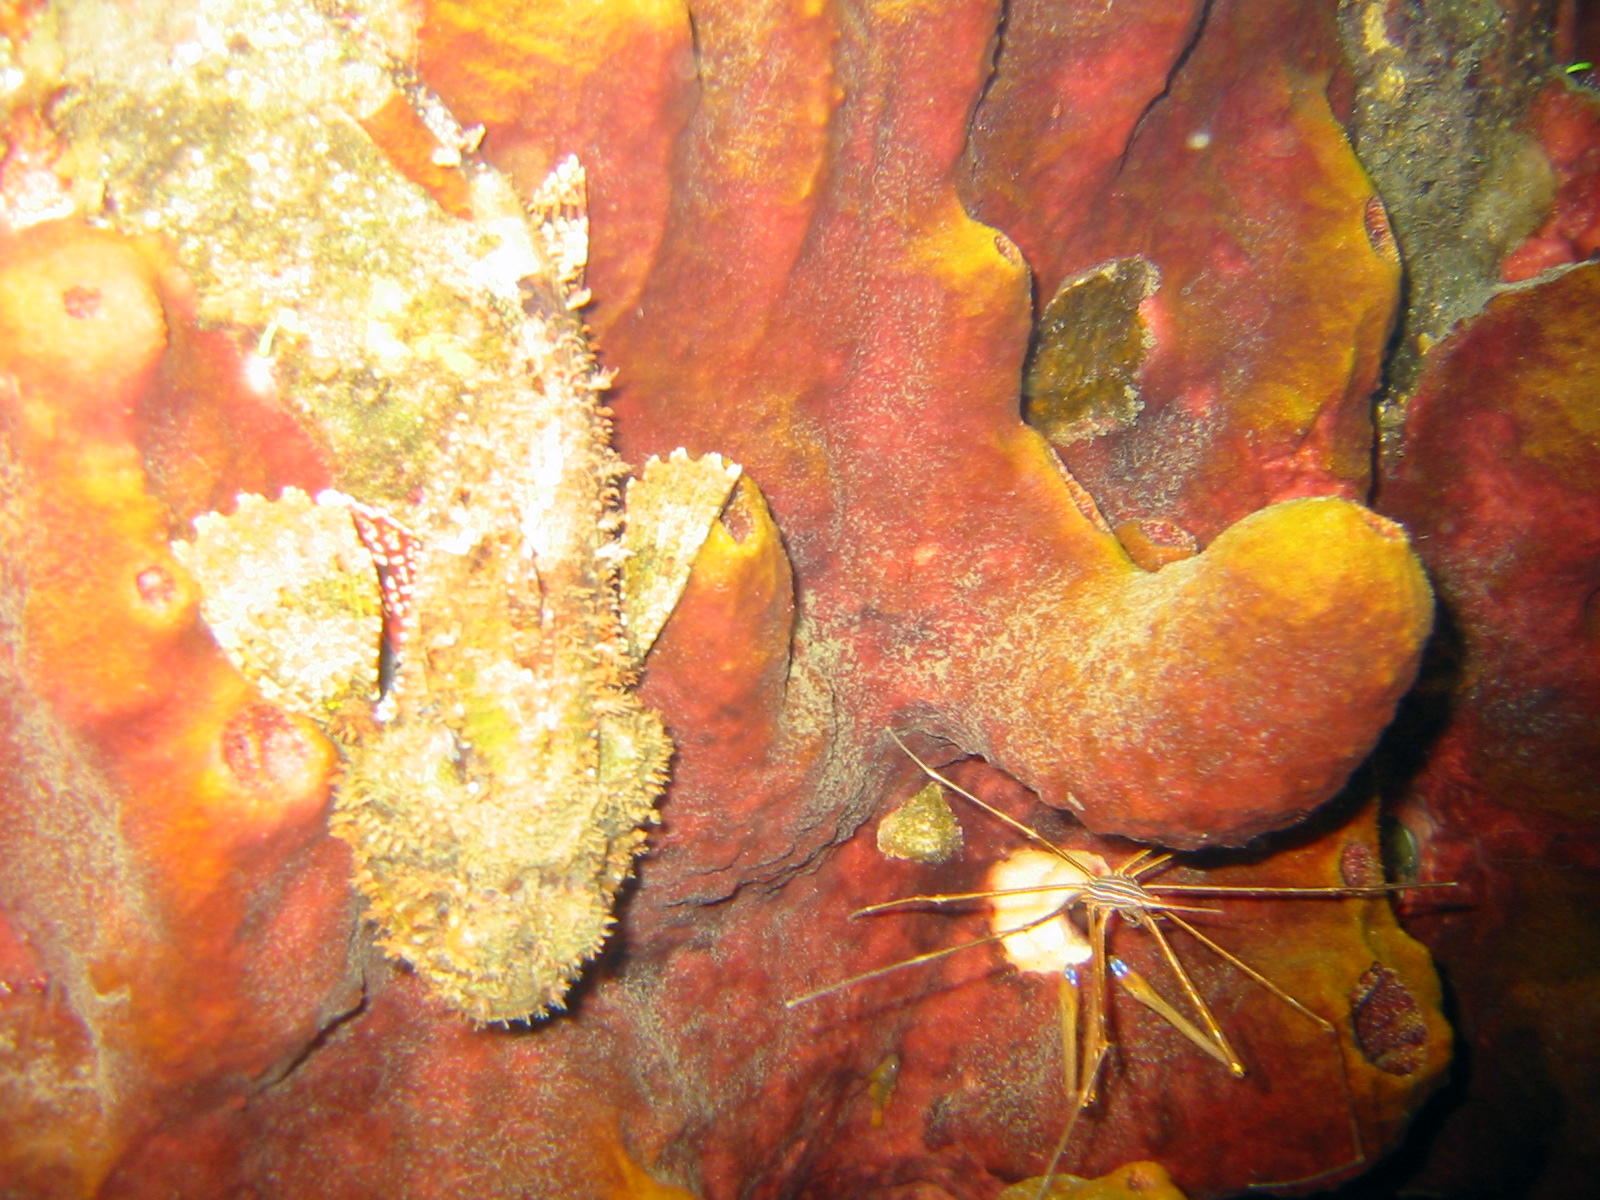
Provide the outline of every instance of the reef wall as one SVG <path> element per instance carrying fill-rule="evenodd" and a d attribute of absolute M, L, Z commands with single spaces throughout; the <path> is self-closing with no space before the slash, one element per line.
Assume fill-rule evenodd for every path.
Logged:
<path fill-rule="evenodd" d="M 0 626 L 4 626 L 0 905 L 0 1196 L 992 1196 L 1043 1171 L 1068 1115 L 1056 981 L 1014 971 L 983 946 L 786 1008 L 816 988 L 984 933 L 981 911 L 850 914 L 902 895 L 977 891 L 1019 834 L 969 808 L 944 862 L 884 856 L 876 825 L 927 781 L 889 734 L 1056 843 L 1119 863 L 1145 842 L 1183 852 L 1162 883 L 1343 889 L 1382 879 L 1458 885 L 1390 899 L 1224 898 L 1204 928 L 1281 992 L 1173 935 L 1246 1071 L 1237 1080 L 1164 1019 L 1119 993 L 1101 1101 L 1083 1114 L 1061 1163 L 1087 1176 L 1154 1159 L 1187 1196 L 1318 1189 L 1372 1169 L 1446 1077 L 1453 1039 L 1424 937 L 1444 965 L 1473 1067 L 1440 1097 L 1437 1128 L 1391 1169 L 1437 1190 L 1489 1177 L 1557 1198 L 1594 1173 L 1577 1045 L 1591 1048 L 1597 798 L 1595 265 L 1600 109 L 1558 66 L 1582 44 L 1572 7 L 1217 0 L 1154 4 L 693 1 L 151 5 L 143 26 L 88 1 L 3 9 L 6 154 L 0 165 Z M 486 419 L 499 389 L 553 392 L 525 326 L 584 301 L 617 453 L 633 465 L 681 450 L 735 461 L 685 585 L 641 669 L 622 660 L 610 616 L 574 618 L 573 660 L 616 672 L 580 740 L 617 776 L 618 714 L 658 713 L 676 748 L 659 818 L 627 883 L 648 803 L 573 819 L 551 861 L 464 881 L 444 857 L 438 894 L 505 894 L 597 877 L 617 923 L 554 1017 L 479 1027 L 378 948 L 329 813 L 393 718 L 362 703 L 306 717 L 239 673 L 171 546 L 239 495 L 339 487 L 430 540 L 434 611 L 448 614 L 456 567 L 509 580 L 493 604 L 517 681 L 545 664 L 522 640 L 570 595 L 611 600 L 611 567 L 576 580 L 549 569 L 539 532 L 580 503 L 556 487 L 543 425 Z M 507 273 L 485 180 L 532 199 L 570 153 L 588 173 L 586 278 Z M 470 797 L 495 750 L 555 735 L 449 708 L 447 689 L 404 702 L 407 728 L 453 730 L 418 784 Z M 393 595 L 370 647 L 437 682 L 459 640 L 400 637 Z M 605 464 L 586 524 L 653 521 L 648 492 L 613 496 Z M 1171 969 L 1143 930 L 1123 928 L 1115 953 L 1176 996 Z M 534 797 L 473 827 L 496 848 L 557 809 Z M 1478 139 L 1463 160 L 1417 133 L 1453 120 Z M 490 668 L 469 655 L 458 676 L 492 694 Z M 491 305 L 438 300 L 481 285 L 505 293 Z M 1514 1057 L 1497 1051 L 1522 1028 L 1550 1032 Z M 1545 1149 L 1538 1179 L 1517 1178 L 1532 1139 Z"/>

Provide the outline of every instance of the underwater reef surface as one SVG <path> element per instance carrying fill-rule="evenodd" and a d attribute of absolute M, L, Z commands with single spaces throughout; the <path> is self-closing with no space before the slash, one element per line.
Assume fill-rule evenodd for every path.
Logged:
<path fill-rule="evenodd" d="M 1171 941 L 1244 1068 L 1237 1079 L 1174 1021 L 1118 990 L 1103 1077 L 1060 1162 L 1107 1194 L 1311 1192 L 1374 1168 L 1433 1094 L 1424 1129 L 1374 1188 L 1568 1197 L 1593 1177 L 1596 943 L 1600 385 L 1594 364 L 1600 109 L 1559 67 L 1579 47 L 1542 5 L 1213 0 L 1163 4 L 698 2 L 108 5 L 82 0 L 0 8 L 6 151 L 0 166 L 0 695 L 0 1196 L 994 1197 L 1044 1171 L 1069 1114 L 1058 983 L 983 945 L 786 1008 L 803 993 L 989 932 L 980 906 L 850 916 L 899 896 L 979 892 L 1023 836 L 969 804 L 935 850 L 904 857 L 878 825 L 928 782 L 889 731 L 968 790 L 1061 846 L 1119 864 L 1147 843 L 1181 852 L 1154 883 L 1252 888 L 1455 883 L 1389 898 L 1219 897 L 1191 919 L 1276 989 L 1175 931 Z M 376 560 L 383 612 L 327 583 L 391 688 L 423 675 L 435 691 L 372 708 L 370 676 L 305 714 L 248 669 L 335 629 L 322 618 L 242 661 L 180 547 L 237 497 L 338 488 L 427 545 Z M 653 647 L 610 598 L 654 589 L 609 548 L 582 579 L 551 568 L 548 528 L 649 530 L 668 503 L 644 484 L 618 498 L 603 413 L 581 418 L 594 488 L 567 488 L 552 426 L 496 408 L 501 393 L 558 396 L 537 335 L 582 301 L 586 335 L 606 372 L 615 452 L 632 465 L 683 450 L 729 467 Z M 540 890 L 620 901 L 598 958 L 592 908 L 562 962 L 558 1015 L 509 1024 L 406 963 L 397 926 L 445 931 L 420 952 L 470 963 L 485 929 L 449 915 Z M 637 790 L 534 788 L 471 823 L 472 855 L 429 794 L 478 795 L 516 757 L 573 735 L 596 779 L 654 785 L 659 745 L 616 753 L 656 712 L 676 747 L 657 825 Z M 530 203 L 571 154 L 587 173 L 587 272 L 527 273 L 522 214 L 484 208 L 480 190 L 507 182 Z M 381 774 L 387 790 L 355 851 L 435 874 L 426 905 L 363 913 L 340 785 Z M 514 693 L 549 665 L 527 632 L 560 628 L 578 715 L 515 725 L 460 698 Z M 507 581 L 488 610 L 515 654 L 475 658 L 477 621 L 449 619 L 457 572 Z M 1114 952 L 1182 1009 L 1180 983 L 1147 930 L 1120 928 Z M 371 747 L 409 729 L 444 746 L 421 766 L 371 767 Z M 432 624 L 412 634 L 397 572 L 432 564 Z M 575 922 L 505 935 L 544 954 Z"/>

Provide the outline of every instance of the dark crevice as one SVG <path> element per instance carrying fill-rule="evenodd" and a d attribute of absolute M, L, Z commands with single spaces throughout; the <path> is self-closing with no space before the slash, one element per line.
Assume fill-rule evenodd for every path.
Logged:
<path fill-rule="evenodd" d="M 688 28 L 692 62 L 696 78 L 700 78 L 702 65 L 702 52 L 701 39 L 697 20 L 691 4 L 684 4 L 684 15 Z"/>
<path fill-rule="evenodd" d="M 1154 111 L 1171 93 L 1180 74 L 1185 68 L 1201 41 L 1210 19 L 1215 0 L 1203 0 L 1190 33 L 1171 65 L 1161 90 L 1148 101 L 1131 128 L 1117 166 L 1117 175 L 1121 173 L 1146 121 Z"/>
<path fill-rule="evenodd" d="M 964 152 L 969 161 L 973 158 L 971 146 L 975 127 L 986 106 L 990 92 L 1001 75 L 1006 54 L 1008 29 L 1011 17 L 1011 0 L 1002 0 L 999 8 L 994 32 L 991 39 L 992 48 L 989 55 L 988 70 L 978 90 L 977 96 L 968 116 Z"/>
<path fill-rule="evenodd" d="M 281 1087 L 322 1047 L 341 1029 L 349 1022 L 364 1013 L 368 1006 L 368 994 L 364 983 L 360 998 L 354 1006 L 344 1012 L 336 1014 L 289 1060 L 265 1074 L 259 1079 L 256 1091 L 258 1095 Z"/>

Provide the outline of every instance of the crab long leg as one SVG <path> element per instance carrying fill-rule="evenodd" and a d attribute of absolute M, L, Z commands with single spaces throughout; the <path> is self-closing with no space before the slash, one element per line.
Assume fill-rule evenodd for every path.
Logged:
<path fill-rule="evenodd" d="M 1171 853 L 1159 853 L 1148 847 L 1140 850 L 1127 859 L 1117 870 L 1118 874 L 1125 875 L 1136 880 L 1143 876 L 1157 871 L 1173 858 Z"/>
<path fill-rule="evenodd" d="M 1070 850 L 1056 845 L 1026 824 L 999 810 L 945 777 L 910 750 L 895 730 L 889 729 L 890 735 L 911 760 L 929 777 L 977 806 L 1048 852 L 1070 863 L 1075 868 L 1089 875 L 1095 874 L 1093 868 Z"/>
<path fill-rule="evenodd" d="M 1221 1047 L 1205 1032 L 1198 1028 L 1162 997 L 1144 977 L 1118 957 L 1112 957 L 1110 965 L 1112 975 L 1131 997 L 1158 1015 L 1199 1049 L 1226 1067 L 1232 1068 L 1232 1063 Z"/>
<path fill-rule="evenodd" d="M 960 901 L 993 899 L 999 897 L 1044 894 L 1055 892 L 1076 894 L 1085 890 L 1083 884 L 1078 882 L 1060 882 L 1025 887 L 998 889 L 961 893 L 924 894 L 900 897 L 866 906 L 853 912 L 852 919 L 860 917 L 914 906 L 918 904 L 942 904 Z M 1186 909 L 1182 911 L 1208 912 L 1214 910 L 1206 909 Z"/>
<path fill-rule="evenodd" d="M 1058 986 L 1058 1008 L 1060 1019 L 1064 1092 L 1076 1097 L 1078 1088 L 1078 1055 L 1081 1032 L 1081 1010 L 1078 973 L 1075 965 L 1067 964 L 1063 969 L 1061 981 Z"/>
<path fill-rule="evenodd" d="M 1235 967 L 1283 1001 L 1327 1031 L 1336 1032 L 1332 1024 L 1288 993 L 1260 972 L 1210 938 L 1190 923 L 1164 909 L 1165 914 L 1174 924 L 1199 941 L 1214 953 Z"/>
<path fill-rule="evenodd" d="M 1171 893 L 1243 897 L 1261 897 L 1294 896 L 1308 898 L 1373 898 L 1393 895 L 1398 892 L 1458 886 L 1454 881 L 1430 881 L 1406 884 L 1391 884 L 1362 887 L 1342 886 L 1314 887 L 1284 886 L 1251 886 L 1159 883 L 1143 885 L 1150 892 L 1163 895 Z"/>
<path fill-rule="evenodd" d="M 1089 914 L 1089 938 L 1091 947 L 1088 1012 L 1083 1013 L 1078 1001 L 1079 976 L 1075 967 L 1066 966 L 1059 986 L 1062 1021 L 1063 1072 L 1073 1099 L 1068 1118 L 1052 1150 L 1034 1200 L 1044 1200 L 1050 1189 L 1052 1180 L 1081 1115 L 1094 1102 L 1101 1072 L 1111 1044 L 1107 1032 L 1107 1017 L 1105 963 L 1107 926 L 1112 914 L 1096 907 Z M 1086 1052 L 1080 1055 L 1080 1042 L 1087 1039 Z"/>
<path fill-rule="evenodd" d="M 1091 906 L 1088 919 L 1088 938 L 1091 947 L 1088 1034 L 1087 1052 L 1083 1057 L 1084 1070 L 1093 1074 L 1079 1081 L 1077 1107 L 1082 1109 L 1096 1100 L 1095 1079 L 1099 1070 L 1099 1061 L 1112 1043 L 1109 1028 L 1108 984 L 1106 967 L 1108 927 L 1113 914 L 1104 908 Z"/>
<path fill-rule="evenodd" d="M 1351 1167 L 1366 1162 L 1366 1157 L 1359 1121 L 1350 1102 L 1352 1094 L 1348 1067 L 1341 1047 L 1337 1028 L 1330 1022 L 1298 1000 L 1263 974 L 1182 919 L 1168 914 L 1169 919 L 1216 954 L 1319 1027 L 1330 1039 L 1338 1066 L 1346 1098 L 1345 1113 L 1354 1154 L 1350 1161 L 1317 1173 L 1295 1179 L 1253 1183 L 1251 1189 L 1271 1190 L 1293 1187 L 1301 1187 L 1338 1176 Z"/>
<path fill-rule="evenodd" d="M 816 990 L 783 1001 L 785 1008 L 792 1009 L 848 987 L 954 954 L 971 947 L 999 941 L 1007 937 L 1034 929 L 1057 917 L 1059 912 L 1051 911 L 1042 916 L 1011 929 L 981 936 L 905 959 L 837 982 Z"/>
<path fill-rule="evenodd" d="M 1137 911 L 1129 915 L 1148 931 L 1157 944 L 1210 1037 L 1214 1040 L 1230 1073 L 1237 1077 L 1243 1077 L 1246 1072 L 1207 1004 L 1200 995 L 1191 978 L 1165 936 L 1146 911 Z M 1176 921 L 1182 921 L 1163 908 L 1164 913 Z M 1184 927 L 1192 929 L 1185 921 Z"/>

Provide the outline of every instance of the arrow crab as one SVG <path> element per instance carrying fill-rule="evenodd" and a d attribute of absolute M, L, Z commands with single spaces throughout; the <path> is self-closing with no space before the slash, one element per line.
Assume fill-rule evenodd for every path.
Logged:
<path fill-rule="evenodd" d="M 1140 1066 L 1127 1035 L 1138 1024 L 1123 997 L 1233 1079 L 1260 1075 L 1265 1064 L 1254 1046 L 1235 1044 L 1219 1018 L 1216 983 L 1181 957 L 1177 946 L 1193 941 L 1220 971 L 1235 973 L 1263 999 L 1302 1024 L 1304 1037 L 1327 1048 L 1321 1095 L 1272 1102 L 1338 1105 L 1338 1137 L 1347 1148 L 1337 1163 L 1289 1178 L 1251 1178 L 1245 1187 L 1305 1192 L 1351 1176 L 1369 1164 L 1373 1127 L 1392 1132 L 1436 1076 L 1447 1057 L 1449 1040 L 1420 948 L 1402 934 L 1387 939 L 1380 933 L 1360 945 L 1375 956 L 1365 973 L 1358 970 L 1343 984 L 1344 1011 L 1329 1017 L 1201 927 L 1234 921 L 1234 901 L 1299 901 L 1370 904 L 1416 889 L 1451 887 L 1450 883 L 1387 882 L 1368 841 L 1345 841 L 1335 882 L 1317 885 L 1212 882 L 1174 853 L 1136 848 L 1117 861 L 1048 836 L 940 772 L 891 731 L 892 738 L 925 776 L 1016 838 L 1017 846 L 991 867 L 981 889 L 900 896 L 861 907 L 851 917 L 862 918 L 919 910 L 952 911 L 986 908 L 987 932 L 830 983 L 785 1001 L 790 1009 L 983 945 L 996 946 L 1016 972 L 1046 975 L 1055 982 L 1061 1082 L 1068 1110 L 1033 1192 L 1034 1200 L 1045 1200 L 1087 1117 L 1112 1108 L 1111 1093 Z M 1145 945 L 1123 949 L 1119 925 L 1141 932 Z M 1383 961 L 1385 954 L 1406 961 L 1410 950 L 1421 956 L 1401 963 L 1406 979 Z M 1375 921 L 1363 910 L 1352 918 L 1369 926 Z M 1192 1086 L 1192 1071 L 1170 1082 Z M 1421 1002 L 1410 987 L 1423 983 Z"/>

